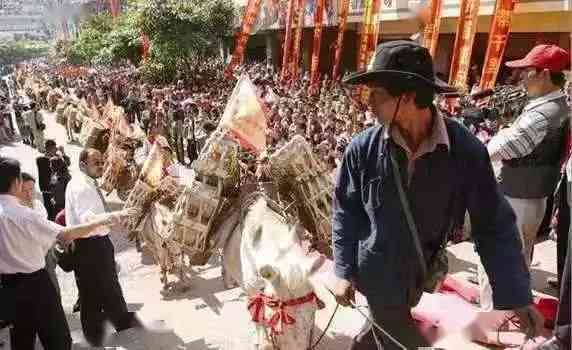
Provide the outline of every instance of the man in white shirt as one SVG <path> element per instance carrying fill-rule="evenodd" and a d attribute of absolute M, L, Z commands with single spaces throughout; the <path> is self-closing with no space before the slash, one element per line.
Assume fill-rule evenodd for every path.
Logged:
<path fill-rule="evenodd" d="M 93 346 L 102 346 L 105 335 L 104 321 L 109 320 L 118 332 L 130 328 L 140 325 L 134 314 L 128 311 L 118 279 L 113 245 L 108 235 L 111 230 L 107 227 L 102 227 L 88 236 L 75 242 L 75 264 L 74 269 L 78 286 L 80 302 L 80 316 L 84 335 L 87 341 Z M 109 209 L 96 180 L 102 176 L 104 161 L 101 153 L 94 149 L 85 149 L 80 153 L 79 166 L 82 174 L 76 176 L 67 184 L 65 210 L 66 222 L 71 225 L 85 223 L 100 215 L 104 215 Z"/>
<path fill-rule="evenodd" d="M 17 160 L 8 158 L 0 158 L 0 239 L 0 280 L 2 286 L 0 290 L 0 318 L 14 325 L 12 350 L 35 350 L 36 334 L 39 338 L 44 350 L 71 350 L 71 339 L 69 329 L 62 306 L 55 288 L 45 268 L 45 255 L 57 240 L 66 243 L 87 235 L 93 230 L 108 224 L 115 224 L 122 217 L 130 213 L 122 212 L 104 215 L 86 224 L 64 227 L 49 221 L 30 208 L 22 205 L 18 197 L 22 190 L 21 166 Z"/>
<path fill-rule="evenodd" d="M 30 174 L 23 172 L 22 175 L 22 189 L 18 196 L 22 205 L 29 207 L 38 213 L 42 217 L 48 219 L 48 213 L 43 203 L 39 199 L 35 198 L 35 179 Z M 49 274 L 50 278 L 54 284 L 59 295 L 61 295 L 60 288 L 55 270 L 57 263 L 57 259 L 54 252 L 54 248 L 52 246 L 46 255 L 46 270 Z"/>

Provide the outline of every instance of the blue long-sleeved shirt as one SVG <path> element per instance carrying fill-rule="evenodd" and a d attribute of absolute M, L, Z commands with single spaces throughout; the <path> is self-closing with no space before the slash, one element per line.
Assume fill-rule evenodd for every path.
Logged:
<path fill-rule="evenodd" d="M 473 239 L 493 288 L 493 299 L 496 309 L 512 309 L 531 304 L 530 277 L 525 263 L 512 209 L 500 191 L 495 179 L 486 147 L 462 126 L 447 119 L 446 126 L 450 141 L 450 150 L 437 149 L 417 159 L 410 184 L 404 184 L 419 234 L 425 257 L 428 262 L 442 243 L 453 217 L 468 210 L 471 218 Z M 405 151 L 391 140 L 383 137 L 383 126 L 371 128 L 356 136 L 348 147 L 338 172 L 334 195 L 333 222 L 333 249 L 336 276 L 356 281 L 359 290 L 368 298 L 375 298 L 377 304 L 404 305 L 409 303 L 410 293 L 419 282 L 419 265 L 399 198 L 388 154 L 389 146 L 393 150 L 403 174 L 407 173 Z"/>

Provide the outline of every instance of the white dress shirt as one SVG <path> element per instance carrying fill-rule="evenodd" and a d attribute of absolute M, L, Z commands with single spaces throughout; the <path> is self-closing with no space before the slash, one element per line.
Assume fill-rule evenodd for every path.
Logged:
<path fill-rule="evenodd" d="M 63 229 L 63 227 L 42 217 L 38 212 L 21 204 L 17 198 L 11 195 L 2 194 L 0 197 L 0 274 L 27 273 L 31 273 L 39 270 L 45 267 L 45 258 L 46 254 L 56 241 L 58 235 Z"/>
<path fill-rule="evenodd" d="M 44 205 L 41 200 L 37 199 L 33 199 L 33 203 L 32 204 L 33 208 L 32 209 L 38 213 L 43 218 L 48 218 L 48 214 L 46 209 Z"/>
<path fill-rule="evenodd" d="M 69 226 L 84 224 L 94 220 L 100 215 L 106 213 L 106 204 L 102 201 L 102 197 L 98 192 L 97 184 L 95 180 L 82 173 L 72 177 L 67 186 L 65 196 L 65 212 L 66 224 Z M 108 235 L 110 230 L 106 225 L 96 229 L 86 237 L 101 236 Z"/>

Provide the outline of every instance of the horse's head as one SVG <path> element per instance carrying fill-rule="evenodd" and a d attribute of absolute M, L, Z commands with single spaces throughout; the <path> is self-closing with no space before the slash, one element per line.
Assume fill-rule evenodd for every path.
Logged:
<path fill-rule="evenodd" d="M 242 262 L 248 266 L 244 270 L 245 283 L 250 296 L 249 308 L 254 321 L 258 323 L 257 331 L 260 347 L 264 349 L 307 349 L 312 339 L 315 313 L 320 302 L 315 295 L 309 278 L 324 260 L 319 257 L 310 257 L 302 244 L 302 229 L 296 224 L 291 224 L 263 197 L 259 197 L 249 208 L 243 219 Z"/>

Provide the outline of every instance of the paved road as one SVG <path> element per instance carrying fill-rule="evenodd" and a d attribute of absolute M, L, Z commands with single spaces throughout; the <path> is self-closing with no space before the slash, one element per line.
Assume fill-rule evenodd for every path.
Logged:
<path fill-rule="evenodd" d="M 119 277 L 130 309 L 136 311 L 145 323 L 162 323 L 171 330 L 159 336 L 154 336 L 128 331 L 111 338 L 108 345 L 133 350 L 179 350 L 252 349 L 252 331 L 245 306 L 245 298 L 239 289 L 224 290 L 218 261 L 193 270 L 190 291 L 174 295 L 162 295 L 158 267 L 152 264 L 151 259 L 136 252 L 135 247 L 122 236 L 114 234 L 113 239 L 116 249 L 117 260 L 121 268 Z M 341 308 L 319 349 L 345 349 L 360 328 L 363 320 L 355 310 Z M 75 349 L 85 349 L 78 314 L 72 314 L 71 309 L 78 295 L 73 276 L 58 269 L 58 276 L 62 291 L 62 300 L 72 332 Z M 545 278 L 555 274 L 555 243 L 543 242 L 535 250 L 540 264 L 533 268 L 534 286 L 545 293 Z M 451 248 L 452 262 L 451 271 L 466 277 L 468 268 L 473 267 L 477 259 L 471 243 L 462 243 Z M 58 144 L 63 144 L 72 161 L 71 170 L 73 175 L 78 173 L 78 157 L 81 147 L 65 144 L 65 132 L 63 127 L 55 123 L 54 115 L 46 114 L 47 138 L 54 138 Z M 0 155 L 14 157 L 21 161 L 24 170 L 36 176 L 35 159 L 38 155 L 37 151 L 20 143 L 0 147 Z M 333 299 L 325 293 L 319 293 L 328 307 L 317 313 L 317 326 L 320 330 L 324 328 L 333 310 Z M 454 340 L 441 346 L 448 349 L 485 349 L 481 346 Z M 0 341 L 6 341 L 6 331 L 1 331 Z M 10 350 L 6 344 L 2 350 Z"/>

